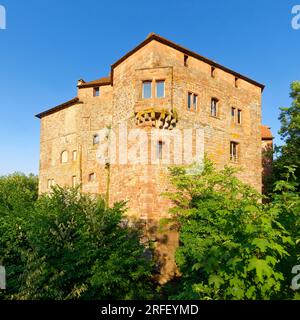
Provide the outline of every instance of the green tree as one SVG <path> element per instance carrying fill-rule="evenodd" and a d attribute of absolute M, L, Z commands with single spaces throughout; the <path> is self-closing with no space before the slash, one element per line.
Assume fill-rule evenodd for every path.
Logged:
<path fill-rule="evenodd" d="M 87 195 L 80 194 L 78 190 L 54 187 L 51 194 L 41 196 L 36 203 L 34 212 L 31 216 L 27 233 L 29 248 L 24 254 L 27 263 L 21 281 L 20 292 L 11 297 L 15 299 L 53 299 L 57 300 L 74 299 L 144 299 L 151 297 L 152 260 L 147 257 L 146 248 L 140 244 L 140 235 L 137 229 L 128 225 L 124 219 L 124 203 L 115 204 L 112 208 L 106 210 L 104 201 L 99 198 L 92 198 Z"/>
<path fill-rule="evenodd" d="M 300 179 L 300 81 L 296 81 L 291 83 L 291 91 L 290 96 L 293 100 L 290 107 L 282 108 L 280 109 L 281 111 L 279 119 L 281 123 L 281 128 L 279 132 L 284 143 L 282 146 L 276 148 L 277 158 L 274 163 L 274 180 L 280 180 L 282 175 L 286 170 L 286 166 L 296 166 L 295 174 L 298 180 Z"/>
<path fill-rule="evenodd" d="M 292 241 L 286 244 L 286 249 L 290 254 L 281 260 L 279 268 L 285 276 L 284 279 L 282 294 L 283 292 L 282 298 L 288 298 L 298 293 L 293 292 L 290 287 L 291 285 L 291 271 L 293 266 L 300 264 L 300 201 L 298 183 L 295 174 L 296 168 L 293 166 L 285 168 L 286 172 L 282 174 L 281 180 L 276 181 L 274 191 L 272 195 L 271 202 L 273 207 L 280 212 L 278 219 L 280 223 L 290 235 Z M 298 299 L 300 296 L 295 295 Z"/>
<path fill-rule="evenodd" d="M 268 299 L 281 297 L 284 284 L 284 275 L 280 268 L 280 262 L 289 255 L 286 249 L 286 245 L 292 245 L 293 241 L 279 220 L 282 208 L 269 203 L 262 204 L 260 195 L 254 189 L 238 180 L 235 176 L 235 170 L 229 167 L 217 172 L 210 161 L 206 161 L 205 167 L 202 173 L 192 175 L 184 168 L 171 168 L 172 182 L 178 191 L 168 195 L 176 203 L 173 209 L 174 219 L 178 226 L 180 235 L 180 245 L 176 253 L 176 260 L 182 274 L 178 287 L 171 297 L 177 299 Z"/>
<path fill-rule="evenodd" d="M 35 202 L 38 196 L 38 180 L 36 176 L 32 175 L 27 176 L 19 173 L 16 173 L 11 175 L 0 177 L 0 265 L 6 266 L 7 280 L 7 291 L 0 291 L 0 298 L 5 298 L 19 291 L 20 285 L 19 279 L 24 269 L 26 263 L 22 257 L 22 252 L 28 248 L 28 244 L 26 234 L 27 226 L 28 228 L 27 222 L 31 213 L 32 213 Z"/>

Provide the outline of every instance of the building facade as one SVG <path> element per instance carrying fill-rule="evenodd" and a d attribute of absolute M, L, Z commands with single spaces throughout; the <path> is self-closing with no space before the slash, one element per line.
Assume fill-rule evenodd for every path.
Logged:
<path fill-rule="evenodd" d="M 89 82 L 78 80 L 78 97 L 42 113 L 36 116 L 41 119 L 41 139 L 39 189 L 40 193 L 49 192 L 53 184 L 72 186 L 80 184 L 83 192 L 94 194 L 103 194 L 110 204 L 122 200 L 128 200 L 128 215 L 147 221 L 156 221 L 168 215 L 168 211 L 172 204 L 163 196 L 164 192 L 171 190 L 168 177 L 168 167 L 173 164 L 184 164 L 185 157 L 184 150 L 193 154 L 193 159 L 197 161 L 197 144 L 219 169 L 228 164 L 242 169 L 237 176 L 258 190 L 262 191 L 262 152 L 261 99 L 264 86 L 253 80 L 155 34 L 150 34 L 147 39 L 111 66 L 111 72 L 109 76 Z M 178 239 L 175 233 L 169 234 L 168 241 L 156 233 L 161 258 L 167 260 Z M 132 161 L 132 154 L 139 154 L 141 143 L 137 138 L 141 135 L 136 129 L 143 132 L 142 136 L 150 139 L 142 142 L 143 148 L 149 151 L 142 161 Z M 117 150 L 112 157 L 105 148 Z M 176 131 L 178 139 L 166 137 Z M 100 162 L 99 155 L 100 148 L 104 154 Z M 164 155 L 169 154 L 168 161 L 164 161 Z M 157 161 L 150 161 L 151 155 Z M 197 129 L 200 133 L 198 142 Z"/>

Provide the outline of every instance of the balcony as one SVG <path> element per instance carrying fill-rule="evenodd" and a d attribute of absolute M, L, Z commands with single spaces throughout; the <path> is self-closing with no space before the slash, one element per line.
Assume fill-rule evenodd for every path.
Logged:
<path fill-rule="evenodd" d="M 150 108 L 152 109 L 148 109 L 140 111 L 136 111 L 135 114 L 136 125 L 140 127 L 153 127 L 159 129 L 166 129 L 171 130 L 175 128 L 178 121 L 178 115 L 176 111 L 177 110 L 162 108 L 164 109 L 156 108 Z"/>

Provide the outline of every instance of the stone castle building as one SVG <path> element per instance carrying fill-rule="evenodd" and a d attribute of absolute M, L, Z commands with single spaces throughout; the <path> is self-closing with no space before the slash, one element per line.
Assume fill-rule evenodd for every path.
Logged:
<path fill-rule="evenodd" d="M 172 203 L 161 194 L 170 189 L 167 173 L 169 165 L 182 158 L 181 152 L 175 151 L 175 142 L 166 143 L 164 133 L 189 129 L 202 128 L 204 151 L 219 169 L 227 165 L 237 166 L 242 169 L 238 174 L 241 179 L 260 191 L 262 190 L 262 147 L 272 143 L 272 136 L 270 130 L 261 124 L 261 98 L 264 85 L 155 34 L 150 34 L 144 41 L 112 65 L 110 75 L 90 82 L 78 80 L 78 96 L 71 100 L 37 115 L 41 120 L 40 171 L 39 189 L 40 193 L 48 192 L 53 184 L 72 186 L 80 184 L 83 192 L 105 195 L 110 204 L 122 200 L 128 200 L 129 215 L 155 222 L 166 215 Z M 155 153 L 158 162 L 132 163 L 128 160 L 127 149 L 136 145 L 134 139 L 125 141 L 118 133 L 123 124 L 129 129 L 141 129 L 152 139 L 148 146 L 149 155 Z M 105 138 L 110 144 L 109 131 L 116 132 L 115 145 L 118 150 L 123 149 L 122 157 L 118 153 L 114 162 L 108 156 L 105 162 L 99 162 L 96 154 L 103 139 L 99 131 L 106 128 L 108 133 Z M 169 257 L 171 246 L 157 236 L 162 256 Z M 171 163 L 163 163 L 162 158 L 164 147 L 169 149 L 171 156 Z M 191 153 L 196 154 L 195 133 L 191 131 L 192 138 Z M 153 141 L 153 127 L 163 134 Z M 169 242 L 176 243 L 177 239 L 175 235 L 169 237 Z"/>

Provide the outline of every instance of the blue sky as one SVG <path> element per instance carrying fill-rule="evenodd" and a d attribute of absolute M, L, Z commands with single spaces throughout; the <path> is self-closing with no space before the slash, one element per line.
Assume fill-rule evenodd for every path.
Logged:
<path fill-rule="evenodd" d="M 290 105 L 289 86 L 291 81 L 300 79 L 300 30 L 295 30 L 291 27 L 292 5 L 300 4 L 300 0 L 246 0 L 194 0 L 177 1 L 153 0 L 126 1 L 74 0 L 0 0 L 0 4 L 5 6 L 7 13 L 7 30 L 0 30 L 0 175 L 17 171 L 38 173 L 39 157 L 39 119 L 33 118 L 35 114 L 76 96 L 76 85 L 78 79 L 92 80 L 108 74 L 111 64 L 143 40 L 150 32 L 154 32 L 252 78 L 266 85 L 263 97 L 263 123 L 270 125 L 276 137 L 276 143 L 280 142 L 277 133 L 279 126 L 278 115 L 280 106 Z"/>

